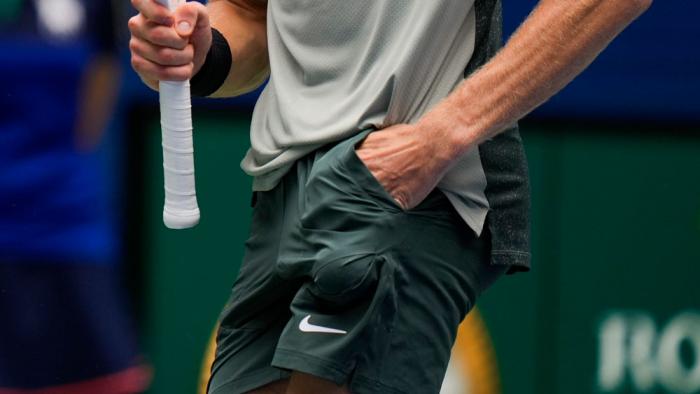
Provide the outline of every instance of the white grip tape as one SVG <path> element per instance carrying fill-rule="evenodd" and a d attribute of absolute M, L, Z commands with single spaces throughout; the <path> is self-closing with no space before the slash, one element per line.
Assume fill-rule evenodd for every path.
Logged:
<path fill-rule="evenodd" d="M 193 227 L 199 222 L 200 214 L 197 202 L 195 186 L 191 106 L 190 87 L 188 82 L 171 82 L 161 81 L 159 86 L 162 136 L 165 200 L 163 215 L 163 221 L 168 228 L 181 229 Z M 185 0 L 155 0 L 172 11 L 186 2 Z"/>
<path fill-rule="evenodd" d="M 200 214 L 196 197 L 194 171 L 194 164 L 190 91 L 189 82 L 172 82 L 160 81 L 160 102 L 162 137 L 165 199 L 163 215 L 164 224 L 169 228 L 176 229 L 181 229 L 193 227 L 199 222 Z"/>
<path fill-rule="evenodd" d="M 186 0 L 154 0 L 158 3 L 170 9 L 171 11 L 178 7 L 186 2 Z"/>

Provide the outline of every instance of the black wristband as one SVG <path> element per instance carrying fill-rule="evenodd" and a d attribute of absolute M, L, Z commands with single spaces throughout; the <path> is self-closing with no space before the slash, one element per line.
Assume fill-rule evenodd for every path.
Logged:
<path fill-rule="evenodd" d="M 223 85 L 228 75 L 232 65 L 232 58 L 229 45 L 225 37 L 217 30 L 212 27 L 212 42 L 204 63 L 195 76 L 190 79 L 190 91 L 192 96 L 199 97 L 205 97 L 211 95 Z"/>

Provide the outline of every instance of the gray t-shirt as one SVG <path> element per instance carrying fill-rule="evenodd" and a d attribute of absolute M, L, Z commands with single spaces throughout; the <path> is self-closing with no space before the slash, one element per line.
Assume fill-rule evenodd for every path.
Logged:
<path fill-rule="evenodd" d="M 242 162 L 242 168 L 254 178 L 254 190 L 268 190 L 274 187 L 296 160 L 323 145 L 344 139 L 370 127 L 382 128 L 399 123 L 413 123 L 454 89 L 464 78 L 465 68 L 474 53 L 476 26 L 474 1 L 464 0 L 268 0 L 267 29 L 271 76 L 255 107 L 251 128 L 251 148 Z M 477 147 L 464 155 L 439 184 L 439 188 L 444 192 L 467 223 L 477 234 L 481 234 L 489 204 L 485 195 L 486 179 Z"/>

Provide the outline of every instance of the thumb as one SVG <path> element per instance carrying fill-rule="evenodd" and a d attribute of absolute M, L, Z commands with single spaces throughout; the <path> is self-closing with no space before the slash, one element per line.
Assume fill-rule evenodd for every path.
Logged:
<path fill-rule="evenodd" d="M 209 17 L 207 8 L 202 4 L 198 2 L 187 2 L 176 9 L 174 14 L 176 30 L 181 37 L 189 37 L 193 33 L 195 29 L 209 28 Z"/>

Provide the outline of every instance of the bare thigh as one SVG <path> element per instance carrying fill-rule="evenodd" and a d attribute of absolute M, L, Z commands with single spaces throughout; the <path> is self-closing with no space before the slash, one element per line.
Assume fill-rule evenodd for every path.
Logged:
<path fill-rule="evenodd" d="M 246 394 L 286 394 L 289 383 L 289 379 L 284 379 L 269 384 L 249 392 Z"/>
<path fill-rule="evenodd" d="M 325 379 L 322 379 L 312 375 L 299 372 L 293 372 L 289 381 L 289 385 L 285 394 L 312 394 L 316 393 L 333 394 L 351 394 L 351 393 L 347 386 L 339 386 L 333 382 Z"/>
<path fill-rule="evenodd" d="M 246 394 L 309 394 L 313 393 L 336 394 L 351 394 L 347 386 L 338 386 L 333 382 L 307 374 L 298 372 L 293 372 L 290 379 L 286 379 L 274 382 L 252 391 Z"/>

